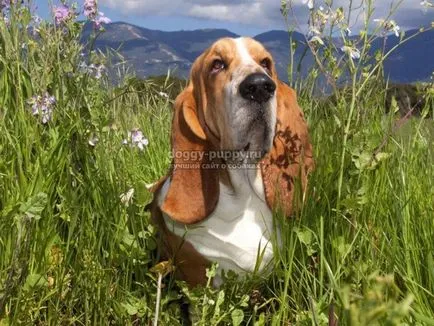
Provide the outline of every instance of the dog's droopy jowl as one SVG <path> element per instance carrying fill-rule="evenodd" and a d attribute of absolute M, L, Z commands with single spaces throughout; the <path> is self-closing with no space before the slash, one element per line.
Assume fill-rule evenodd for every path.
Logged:
<path fill-rule="evenodd" d="M 308 174 L 313 168 L 312 148 L 309 141 L 307 125 L 297 103 L 295 92 L 277 78 L 272 56 L 261 44 L 250 38 L 225 38 L 219 40 L 198 57 L 193 65 L 188 86 L 177 98 L 175 104 L 171 138 L 172 152 L 172 166 L 169 173 L 153 188 L 152 217 L 159 227 L 161 240 L 160 247 L 164 259 L 173 259 L 176 265 L 176 275 L 192 286 L 206 283 L 206 269 L 214 262 L 218 263 L 218 270 L 232 270 L 239 273 L 265 270 L 273 258 L 272 233 L 274 229 L 272 211 L 277 208 L 289 217 L 293 209 L 294 184 L 298 178 L 305 190 Z M 217 286 L 221 280 L 218 275 L 213 281 Z"/>

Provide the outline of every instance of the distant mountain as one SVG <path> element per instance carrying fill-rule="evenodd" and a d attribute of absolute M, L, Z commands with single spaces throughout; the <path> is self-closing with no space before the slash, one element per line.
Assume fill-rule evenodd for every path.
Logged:
<path fill-rule="evenodd" d="M 292 37 L 292 41 L 297 43 L 297 47 L 294 54 L 294 61 L 296 65 L 304 54 L 303 60 L 303 64 L 301 68 L 302 74 L 305 75 L 310 67 L 313 65 L 313 58 L 310 52 L 306 52 L 305 38 L 303 34 L 294 31 L 291 36 L 287 31 L 274 30 L 260 34 L 253 38 L 262 43 L 271 53 L 275 61 L 276 69 L 280 78 L 284 80 L 288 80 L 288 67 L 290 60 L 290 37 Z M 294 72 L 298 69 L 294 66 L 293 70 Z"/>
<path fill-rule="evenodd" d="M 385 63 L 385 71 L 393 81 L 403 83 L 410 83 L 416 81 L 427 81 L 434 72 L 434 30 L 430 30 L 414 37 L 414 38 L 403 44 L 399 45 L 398 49 L 392 53 Z M 386 44 L 385 48 L 387 52 L 399 43 L 399 39 L 395 37 L 387 37 L 385 44 Z M 406 37 L 412 36 L 419 31 L 417 30 L 411 30 L 406 32 Z M 382 46 L 383 40 L 379 40 L 379 47 Z"/>
<path fill-rule="evenodd" d="M 148 29 L 122 22 L 117 22 L 105 26 L 106 31 L 100 35 L 95 43 L 95 48 L 105 51 L 110 48 L 118 51 L 130 65 L 139 77 L 146 77 L 166 74 L 170 70 L 180 77 L 187 77 L 192 64 L 197 56 L 217 39 L 224 37 L 238 37 L 238 35 L 224 29 L 203 29 L 199 30 L 167 32 Z M 400 83 L 408 83 L 418 81 L 428 81 L 434 70 L 434 29 L 415 37 L 398 48 L 385 62 L 385 73 L 392 81 Z M 284 31 L 273 30 L 253 37 L 263 43 L 272 54 L 276 62 L 276 67 L 280 78 L 287 80 L 290 48 L 290 38 L 288 32 Z M 294 32 L 291 37 L 298 45 L 293 59 L 296 65 L 303 56 L 302 65 L 293 69 L 299 68 L 304 76 L 313 64 L 313 57 L 306 47 L 303 34 Z M 374 41 L 371 51 L 373 53 L 385 45 L 386 50 L 393 48 L 400 40 L 392 35 L 385 39 L 381 38 Z M 92 29 L 86 25 L 82 37 L 83 41 L 88 40 Z M 417 30 L 407 31 L 407 36 L 416 34 Z"/>

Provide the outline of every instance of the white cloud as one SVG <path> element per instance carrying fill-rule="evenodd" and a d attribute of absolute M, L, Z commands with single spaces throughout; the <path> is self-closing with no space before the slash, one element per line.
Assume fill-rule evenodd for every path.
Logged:
<path fill-rule="evenodd" d="M 251 24 L 253 20 L 262 19 L 262 24 L 266 24 L 267 17 L 263 15 L 262 9 L 263 3 L 259 2 L 247 5 L 245 4 L 219 5 L 215 5 L 205 6 L 197 4 L 193 5 L 188 11 L 187 15 L 192 17 L 199 18 L 219 20 L 241 23 L 242 24 Z"/>
<path fill-rule="evenodd" d="M 169 14 L 174 14 L 180 11 L 182 12 L 185 7 L 182 0 L 100 0 L 98 4 L 117 10 L 123 14 L 136 15 L 142 15 Z"/>
<path fill-rule="evenodd" d="M 276 0 L 100 0 L 100 4 L 120 12 L 125 15 L 146 16 L 153 15 L 170 16 L 174 15 L 188 17 L 237 23 L 253 26 L 261 26 L 271 29 L 284 28 L 283 19 L 280 13 L 280 5 L 282 1 Z M 434 20 L 434 10 L 429 11 L 424 14 L 419 0 L 402 0 L 400 7 L 393 17 L 404 29 L 418 27 Z M 375 0 L 374 5 L 375 9 L 373 18 L 387 17 L 393 3 L 397 3 L 401 0 Z M 296 19 L 302 26 L 306 24 L 309 12 L 306 4 L 301 0 L 292 0 L 294 11 Z M 352 17 L 353 30 L 357 30 L 363 23 L 363 15 L 359 15 L 366 0 L 354 0 L 354 7 L 359 9 L 354 11 Z M 332 5 L 336 8 L 340 6 L 347 8 L 350 0 L 335 0 Z M 315 0 L 315 6 L 323 4 L 325 0 Z"/>

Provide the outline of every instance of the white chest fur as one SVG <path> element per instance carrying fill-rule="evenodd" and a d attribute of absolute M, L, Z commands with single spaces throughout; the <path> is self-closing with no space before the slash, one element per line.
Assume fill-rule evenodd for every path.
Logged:
<path fill-rule="evenodd" d="M 238 273 L 249 272 L 256 270 L 260 271 L 264 269 L 272 259 L 273 255 L 272 239 L 273 229 L 273 222 L 272 213 L 265 201 L 261 172 L 257 170 L 231 170 L 230 175 L 234 190 L 220 183 L 220 196 L 214 212 L 204 221 L 190 226 L 177 223 L 167 216 L 164 217 L 168 229 L 177 235 L 183 237 L 193 245 L 195 249 L 212 262 L 217 262 L 220 270 L 232 270 Z M 166 180 L 157 202 L 161 205 L 166 195 L 170 181 Z"/>

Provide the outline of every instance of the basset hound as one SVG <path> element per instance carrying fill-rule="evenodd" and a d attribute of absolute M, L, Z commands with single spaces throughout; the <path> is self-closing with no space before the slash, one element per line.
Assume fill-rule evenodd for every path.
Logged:
<path fill-rule="evenodd" d="M 172 155 L 172 165 L 168 174 L 153 189 L 154 199 L 151 205 L 152 220 L 158 224 L 161 236 L 160 248 L 165 259 L 172 258 L 176 266 L 176 275 L 192 287 L 207 283 L 206 270 L 213 261 L 218 263 L 217 275 L 213 280 L 215 287 L 221 283 L 220 270 L 232 270 L 238 273 L 264 270 L 273 258 L 273 210 L 279 208 L 281 212 L 289 216 L 294 208 L 293 197 L 296 178 L 305 189 L 308 174 L 313 168 L 314 164 L 307 126 L 297 102 L 294 90 L 278 80 L 272 56 L 261 44 L 252 38 L 224 38 L 217 41 L 198 57 L 192 66 L 189 84 L 180 94 L 175 101 L 171 135 Z"/>

